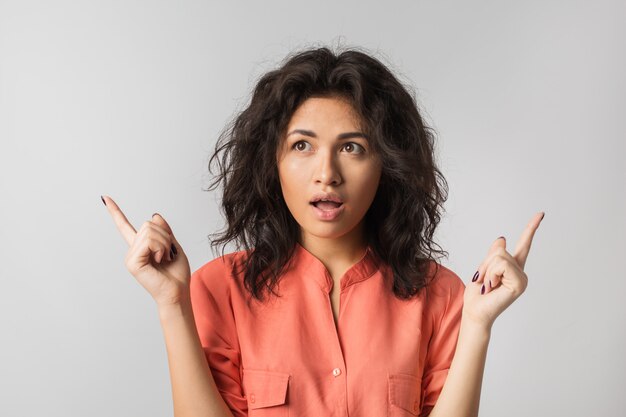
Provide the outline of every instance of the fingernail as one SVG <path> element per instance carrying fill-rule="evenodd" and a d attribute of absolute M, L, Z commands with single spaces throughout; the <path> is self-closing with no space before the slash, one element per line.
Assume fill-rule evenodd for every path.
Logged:
<path fill-rule="evenodd" d="M 152 214 L 152 218 L 153 217 L 159 213 L 156 212 Z"/>
<path fill-rule="evenodd" d="M 477 279 L 479 275 L 479 271 L 477 270 L 474 275 L 472 279 L 472 282 L 475 282 Z"/>
<path fill-rule="evenodd" d="M 542 216 L 540 220 L 540 221 L 543 220 L 543 219 L 545 215 L 545 211 L 542 215 Z"/>
<path fill-rule="evenodd" d="M 101 199 L 104 205 L 106 206 L 106 202 L 101 194 Z"/>
<path fill-rule="evenodd" d="M 489 279 L 489 287 L 492 288 L 493 288 L 492 285 L 491 281 Z"/>
<path fill-rule="evenodd" d="M 499 238 L 501 238 L 505 240 L 506 242 L 506 238 L 503 236 L 499 236 Z"/>
<path fill-rule="evenodd" d="M 485 285 L 483 284 L 481 288 L 481 294 L 484 294 L 485 290 Z"/>
<path fill-rule="evenodd" d="M 170 259 L 173 259 L 174 258 L 174 254 L 172 249 L 170 249 Z"/>
<path fill-rule="evenodd" d="M 171 253 L 172 251 L 174 255 L 177 255 L 177 250 L 174 244 L 172 242 L 171 247 Z"/>

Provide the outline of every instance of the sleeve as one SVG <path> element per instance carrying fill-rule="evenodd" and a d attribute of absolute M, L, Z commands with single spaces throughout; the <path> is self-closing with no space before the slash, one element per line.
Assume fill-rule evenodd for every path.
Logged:
<path fill-rule="evenodd" d="M 240 360 L 241 356 L 230 295 L 229 278 L 223 261 L 217 258 L 194 272 L 190 279 L 190 289 L 192 308 L 200 341 L 211 372 L 219 392 L 235 417 L 243 417 L 248 415 L 247 401 L 244 396 L 241 383 Z"/>
<path fill-rule="evenodd" d="M 438 284 L 441 288 L 441 294 L 447 294 L 435 303 L 437 306 L 434 310 L 435 325 L 426 356 L 422 381 L 422 395 L 421 408 L 419 416 L 424 417 L 428 415 L 434 406 L 444 385 L 456 348 L 460 328 L 464 296 L 465 285 L 458 275 L 448 269 L 445 269 Z"/>

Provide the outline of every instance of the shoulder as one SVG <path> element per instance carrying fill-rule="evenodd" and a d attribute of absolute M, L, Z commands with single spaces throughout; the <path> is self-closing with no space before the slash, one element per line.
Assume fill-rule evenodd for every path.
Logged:
<path fill-rule="evenodd" d="M 215 295 L 222 294 L 226 294 L 230 293 L 231 285 L 235 283 L 234 267 L 246 253 L 245 250 L 225 254 L 217 257 L 205 263 L 198 268 L 191 274 L 190 283 L 190 289 L 192 293 L 203 292 L 208 292 Z"/>
<path fill-rule="evenodd" d="M 455 293 L 464 290 L 465 286 L 463 281 L 455 272 L 443 265 L 433 261 L 431 264 L 434 271 L 435 275 L 430 284 L 438 291 L 442 291 L 446 293 Z"/>
<path fill-rule="evenodd" d="M 430 274 L 434 274 L 434 276 L 426 287 L 426 295 L 428 307 L 435 316 L 439 316 L 443 314 L 453 305 L 462 304 L 464 295 L 465 285 L 462 279 L 452 270 L 441 264 L 431 261 L 431 270 Z"/>

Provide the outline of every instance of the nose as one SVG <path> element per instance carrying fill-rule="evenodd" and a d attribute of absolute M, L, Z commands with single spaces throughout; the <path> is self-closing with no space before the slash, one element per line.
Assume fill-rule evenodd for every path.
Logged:
<path fill-rule="evenodd" d="M 324 152 L 320 151 L 318 154 L 318 159 L 316 162 L 316 171 L 315 169 L 314 179 L 316 183 L 337 185 L 341 183 L 341 176 L 339 167 L 331 151 Z"/>

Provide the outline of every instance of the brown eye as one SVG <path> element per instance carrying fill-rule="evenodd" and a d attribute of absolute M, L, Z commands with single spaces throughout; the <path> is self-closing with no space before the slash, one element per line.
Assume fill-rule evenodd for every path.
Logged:
<path fill-rule="evenodd" d="M 307 144 L 307 142 L 302 140 L 297 142 L 292 146 L 292 149 L 295 149 L 299 151 L 303 151 L 306 149 L 306 145 L 305 147 L 299 145 L 303 145 Z"/>
<path fill-rule="evenodd" d="M 343 147 L 348 150 L 348 153 L 354 153 L 359 154 L 364 152 L 365 151 L 363 147 L 360 145 L 354 142 L 349 142 Z M 360 151 L 358 152 L 351 152 L 355 149 L 355 145 L 357 147 L 356 150 L 360 149 Z"/>

